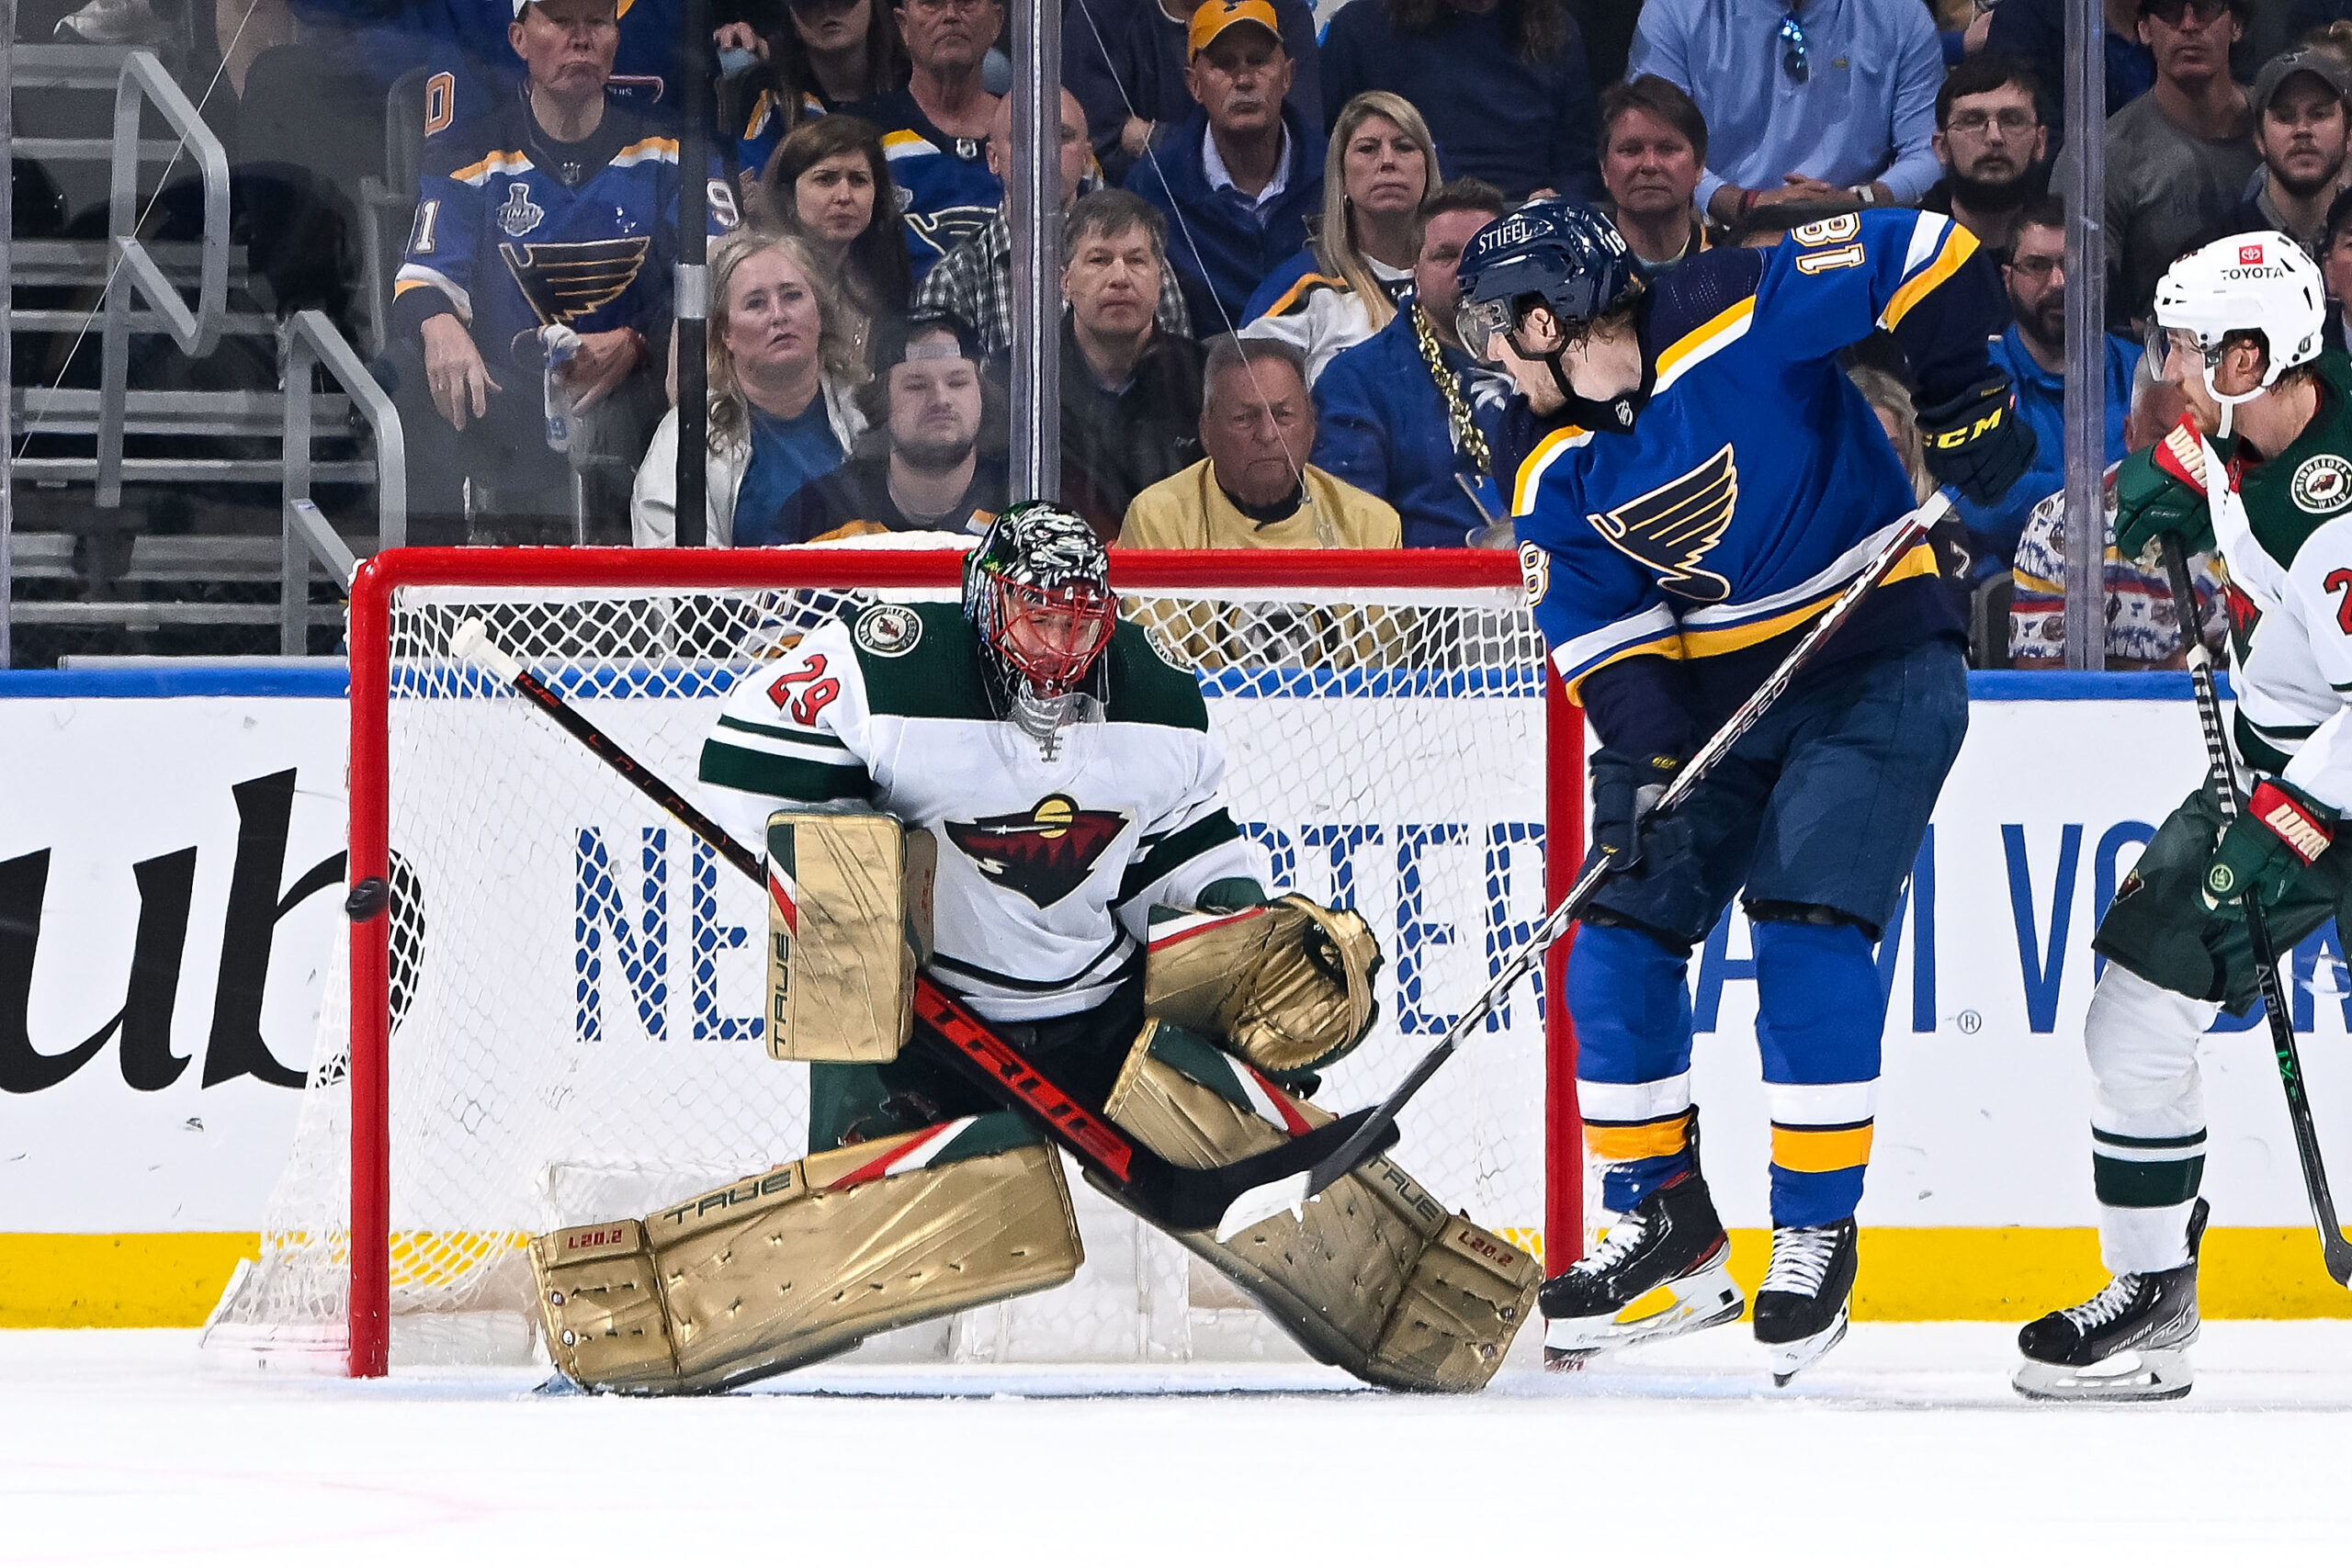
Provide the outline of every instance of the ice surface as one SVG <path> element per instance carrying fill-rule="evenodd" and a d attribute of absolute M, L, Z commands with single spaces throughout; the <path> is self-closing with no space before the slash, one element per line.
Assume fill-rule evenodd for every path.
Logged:
<path fill-rule="evenodd" d="M 919 1561 L 1360 1563 L 1976 1563 L 2347 1562 L 2343 1479 L 2352 1468 L 2352 1323 L 2208 1324 L 2192 1395 L 2179 1405 L 2092 1409 L 2025 1404 L 2007 1390 L 2013 1329 L 2000 1325 L 1863 1325 L 1819 1368 L 1776 1393 L 1744 1329 L 1721 1328 L 1566 1377 L 1515 1365 L 1480 1397 L 1404 1397 L 1361 1391 L 1336 1375 L 1300 1367 L 906 1371 L 865 1366 L 803 1374 L 733 1396 L 676 1402 L 533 1395 L 531 1374 L 401 1377 L 373 1383 L 222 1374 L 198 1364 L 192 1332 L 0 1332 L 0 1562 L 272 1564 L 671 1563 Z"/>

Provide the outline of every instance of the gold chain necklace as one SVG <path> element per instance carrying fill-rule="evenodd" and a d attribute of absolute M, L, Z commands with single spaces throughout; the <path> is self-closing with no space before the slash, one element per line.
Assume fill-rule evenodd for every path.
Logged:
<path fill-rule="evenodd" d="M 1458 378 L 1446 367 L 1440 345 L 1426 312 L 1417 302 L 1413 308 L 1412 323 L 1417 344 L 1434 383 L 1445 401 L 1455 449 L 1468 455 L 1480 477 L 1492 477 L 1492 461 L 1487 444 L 1459 389 Z"/>

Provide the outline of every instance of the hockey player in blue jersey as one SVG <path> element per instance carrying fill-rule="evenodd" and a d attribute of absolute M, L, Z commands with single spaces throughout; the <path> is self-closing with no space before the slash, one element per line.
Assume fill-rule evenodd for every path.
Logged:
<path fill-rule="evenodd" d="M 502 110 L 443 143 L 438 167 L 428 166 L 395 295 L 391 336 L 411 444 L 411 502 L 424 540 L 456 542 L 469 532 L 452 518 L 473 517 L 472 534 L 505 543 L 571 539 L 571 462 L 551 446 L 558 412 L 571 422 L 564 434 L 589 469 L 611 468 L 619 490 L 593 509 L 625 532 L 625 486 L 662 408 L 660 354 L 669 327 L 678 191 L 677 142 L 605 96 L 618 35 L 615 0 L 516 0 L 509 39 L 529 79 Z M 555 376 L 565 410 L 550 410 L 543 381 L 550 334 L 571 356 Z M 461 477 L 471 484 L 470 506 L 457 490 Z M 723 221 L 732 204 L 715 200 L 715 216 Z"/>
<path fill-rule="evenodd" d="M 1755 1329 L 1781 1383 L 1842 1337 L 1856 1265 L 1855 1214 L 1870 1149 L 1884 1009 L 1873 957 L 1967 724 L 1963 634 L 1924 542 L 1909 554 L 1678 811 L 1651 817 L 1646 806 L 1898 527 L 1915 502 L 1903 465 L 1838 362 L 1838 350 L 1883 327 L 1909 355 L 1932 472 L 1971 497 L 1999 494 L 2034 450 L 1985 348 L 2001 301 L 1999 279 L 1967 231 L 1935 213 L 1862 210 L 1807 223 L 1770 249 L 1718 249 L 1646 284 L 1610 220 L 1580 203 L 1533 201 L 1479 232 L 1459 267 L 1464 344 L 1507 364 L 1544 434 L 1520 466 L 1513 500 L 1522 567 L 1556 670 L 1592 726 L 1592 851 L 1619 863 L 1576 938 L 1567 975 L 1589 1153 L 1604 1168 L 1604 1207 L 1623 1216 L 1594 1252 L 1544 1285 L 1548 1359 L 1570 1367 L 1601 1350 L 1737 1318 L 1744 1302 L 1726 1268 L 1728 1242 L 1698 1167 L 1686 971 L 1690 953 L 1740 896 L 1753 930 L 1760 1046 L 1771 1129 L 1772 1258 L 1756 1304 Z"/>

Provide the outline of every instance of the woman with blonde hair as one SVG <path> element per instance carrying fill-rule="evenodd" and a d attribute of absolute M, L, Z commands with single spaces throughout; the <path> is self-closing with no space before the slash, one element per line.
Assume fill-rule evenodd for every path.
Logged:
<path fill-rule="evenodd" d="M 1391 92 L 1367 91 L 1350 99 L 1338 114 L 1326 154 L 1323 210 L 1317 232 L 1297 260 L 1269 276 L 1248 303 L 1241 336 L 1288 342 L 1306 355 L 1310 384 L 1335 355 L 1367 339 L 1395 318 L 1397 299 L 1410 286 L 1416 214 L 1425 196 L 1441 183 L 1437 154 L 1424 118 L 1412 105 Z"/>
<path fill-rule="evenodd" d="M 838 468 L 866 425 L 853 393 L 868 377 L 847 329 L 847 316 L 822 268 L 801 240 L 792 235 L 739 231 L 714 247 L 709 260 L 712 303 L 707 335 L 707 538 L 711 547 L 729 547 L 740 534 L 755 536 L 802 483 Z M 640 548 L 675 543 L 675 483 L 679 420 L 673 408 L 660 425 L 637 475 L 631 502 L 632 538 Z"/>

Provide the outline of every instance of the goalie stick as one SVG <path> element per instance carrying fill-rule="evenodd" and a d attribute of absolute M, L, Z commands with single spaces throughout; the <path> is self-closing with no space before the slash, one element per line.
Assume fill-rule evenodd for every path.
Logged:
<path fill-rule="evenodd" d="M 1355 1136 L 1371 1112 L 1360 1111 L 1298 1135 L 1276 1148 L 1223 1166 L 1196 1168 L 1177 1166 L 1128 1138 L 1107 1120 L 1066 1094 L 1003 1042 L 978 1016 L 918 972 L 913 1004 L 916 1043 L 931 1051 L 1006 1107 L 1023 1114 L 1112 1189 L 1112 1195 L 1147 1219 L 1172 1230 L 1199 1230 L 1216 1223 L 1246 1190 L 1332 1162 L 1340 1145 L 1362 1149 L 1338 1175 L 1394 1144 L 1395 1127 L 1366 1139 Z M 477 617 L 461 624 L 449 638 L 451 656 L 493 673 L 528 700 L 658 807 L 680 822 L 763 890 L 767 880 L 760 859 L 490 638 L 483 623 Z"/>
<path fill-rule="evenodd" d="M 1217 1239 L 1223 1242 L 1284 1210 L 1295 1212 L 1375 1151 L 1375 1141 L 1396 1135 L 1396 1117 L 1409 1100 L 1510 991 L 1540 964 L 1547 949 L 1579 917 L 1603 885 L 1620 869 L 1617 859 L 1594 851 L 1567 893 L 1522 947 L 1503 964 L 1484 992 L 1332 1155 L 1306 1170 L 1271 1180 L 1238 1197 L 1218 1224 Z M 1901 520 L 1896 532 L 1815 622 L 1771 672 L 1678 773 L 1652 809 L 1652 816 L 1675 809 L 1787 688 L 1813 653 L 1846 622 L 1854 608 L 1910 550 L 1925 543 L 1929 529 L 1951 503 L 1941 492 Z"/>
<path fill-rule="evenodd" d="M 2352 1286 L 2352 1242 L 2347 1242 L 2336 1216 L 2293 1032 L 2292 1019 L 2265 916 L 2251 890 L 2242 899 L 2257 988 L 2267 1021 L 2301 1168 L 2328 1274 L 2340 1286 Z M 2245 809 L 2225 730 L 2210 654 L 2199 634 L 2194 589 L 2179 537 L 2170 533 L 2161 536 L 2163 559 L 2174 597 L 2176 625 L 2180 630 L 2208 761 L 2209 783 L 2225 829 Z"/>

